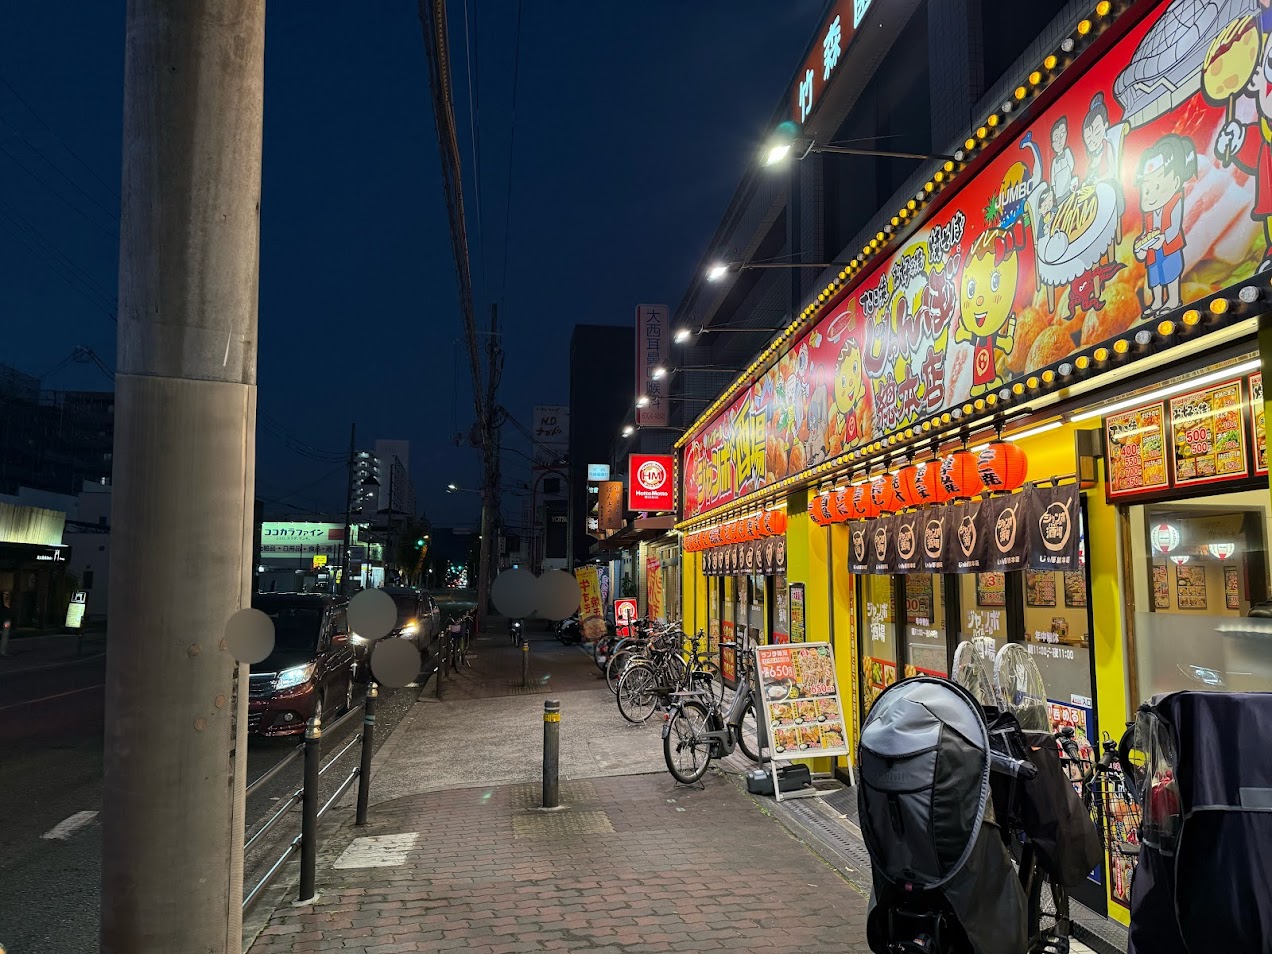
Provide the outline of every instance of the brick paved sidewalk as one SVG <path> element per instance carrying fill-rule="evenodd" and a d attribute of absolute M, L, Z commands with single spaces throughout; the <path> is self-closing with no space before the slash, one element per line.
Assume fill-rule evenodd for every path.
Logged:
<path fill-rule="evenodd" d="M 864 952 L 865 897 L 805 845 L 794 838 L 742 789 L 739 778 L 711 773 L 702 788 L 679 787 L 666 773 L 563 783 L 564 812 L 540 813 L 536 784 L 441 792 L 401 798 L 377 808 L 367 829 L 343 828 L 328 841 L 319 861 L 318 903 L 278 911 L 252 948 L 251 954 L 312 951 L 364 951 L 368 954 L 458 950 L 479 954 L 545 951 L 583 951 L 598 954 L 683 951 Z"/>

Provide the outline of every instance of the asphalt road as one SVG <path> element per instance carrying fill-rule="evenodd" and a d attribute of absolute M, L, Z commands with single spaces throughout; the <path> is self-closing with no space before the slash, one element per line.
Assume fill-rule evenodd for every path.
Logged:
<path fill-rule="evenodd" d="M 82 659 L 0 673 L 0 819 L 0 942 L 10 954 L 88 954 L 97 950 L 100 879 L 102 757 L 104 654 L 91 652 Z M 248 834 L 257 830 L 300 785 L 302 760 L 298 760 L 248 800 Z M 250 888 L 299 830 L 299 809 L 294 810 L 245 857 L 245 888 Z M 425 687 L 382 691 L 377 712 L 376 747 L 385 741 L 422 691 L 432 691 L 432 681 Z M 256 779 L 295 746 L 296 741 L 254 740 L 249 744 L 248 779 Z M 324 800 L 357 764 L 357 745 L 321 780 Z M 356 717 L 324 738 L 323 751 L 328 758 L 361 729 L 361 720 Z M 457 603 L 443 602 L 444 615 Z"/>

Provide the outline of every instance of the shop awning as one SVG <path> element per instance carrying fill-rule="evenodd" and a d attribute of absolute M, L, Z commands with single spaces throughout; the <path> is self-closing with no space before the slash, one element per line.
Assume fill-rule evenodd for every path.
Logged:
<path fill-rule="evenodd" d="M 653 539 L 665 534 L 673 528 L 676 519 L 672 514 L 653 517 L 638 518 L 627 527 L 611 536 L 592 545 L 591 552 L 611 552 L 635 546 L 643 541 Z"/>

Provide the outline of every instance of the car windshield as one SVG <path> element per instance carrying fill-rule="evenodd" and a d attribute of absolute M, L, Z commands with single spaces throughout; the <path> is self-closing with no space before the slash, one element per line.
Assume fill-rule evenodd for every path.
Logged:
<path fill-rule="evenodd" d="M 275 610 L 265 610 L 275 625 L 275 651 L 303 651 L 316 652 L 321 631 L 323 615 L 321 610 L 313 607 L 285 607 Z"/>
<path fill-rule="evenodd" d="M 417 620 L 418 611 L 418 601 L 416 597 L 404 594 L 397 594 L 392 596 L 397 609 L 397 624 L 399 628 Z"/>

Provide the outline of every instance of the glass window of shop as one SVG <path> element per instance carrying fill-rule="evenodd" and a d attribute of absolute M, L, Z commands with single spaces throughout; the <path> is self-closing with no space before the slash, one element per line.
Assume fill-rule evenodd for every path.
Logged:
<path fill-rule="evenodd" d="M 958 642 L 970 641 L 984 654 L 990 657 L 1008 641 L 1007 584 L 1006 574 L 1001 572 L 962 573 L 956 576 L 959 613 Z"/>
<path fill-rule="evenodd" d="M 678 621 L 683 619 L 683 610 L 681 600 L 681 578 L 679 550 L 673 547 L 665 547 L 660 550 L 659 557 L 662 599 L 662 616 L 669 621 Z"/>
<path fill-rule="evenodd" d="M 945 578 L 940 574 L 912 573 L 902 577 L 905 597 L 905 632 L 904 673 L 907 677 L 922 674 L 948 676 L 949 647 L 946 630 Z"/>
<path fill-rule="evenodd" d="M 770 642 L 775 643 L 790 643 L 790 616 L 789 593 L 785 574 L 778 574 L 773 577 L 773 589 L 771 601 Z"/>
<path fill-rule="evenodd" d="M 706 578 L 707 588 L 707 653 L 713 657 L 718 656 L 721 630 L 722 612 L 721 604 L 723 585 L 723 578 L 715 576 Z"/>
<path fill-rule="evenodd" d="M 1261 615 L 1268 612 L 1269 576 L 1267 544 L 1272 516 L 1267 489 L 1259 489 L 1128 508 L 1132 572 L 1134 576 L 1134 663 L 1135 689 L 1139 702 L 1159 693 L 1186 689 L 1220 691 L 1272 691 L 1272 618 Z"/>
<path fill-rule="evenodd" d="M 896 577 L 870 574 L 859 576 L 861 590 L 859 631 L 863 633 L 860 676 L 863 719 L 875 700 L 887 686 L 897 681 L 898 640 L 896 621 Z"/>

